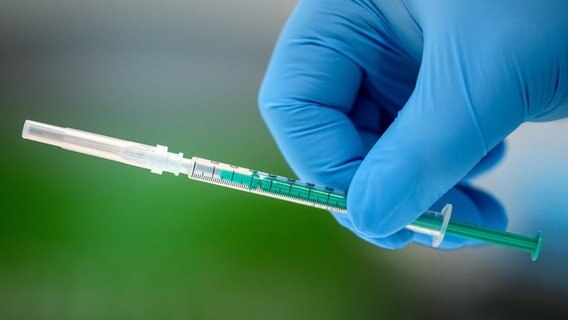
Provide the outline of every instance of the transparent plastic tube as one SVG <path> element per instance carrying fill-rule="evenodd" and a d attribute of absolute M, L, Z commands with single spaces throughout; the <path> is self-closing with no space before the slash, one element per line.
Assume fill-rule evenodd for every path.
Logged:
<path fill-rule="evenodd" d="M 184 173 L 191 179 L 245 191 L 283 200 L 332 211 L 341 214 L 347 214 L 347 193 L 344 191 L 317 185 L 289 178 L 196 157 L 185 159 L 182 153 L 170 153 L 164 145 L 151 146 L 68 128 L 63 128 L 28 120 L 24 125 L 22 133 L 23 138 L 57 146 L 65 149 L 148 169 L 155 173 L 160 174 L 165 171 L 175 174 Z M 427 211 L 406 227 L 411 231 L 432 236 L 432 247 L 438 247 L 446 234 L 524 251 L 531 253 L 533 261 L 538 258 L 542 242 L 541 232 L 533 238 L 508 232 L 490 229 L 457 221 L 450 220 L 452 207 L 448 204 L 441 212 Z"/>
<path fill-rule="evenodd" d="M 168 148 L 160 145 L 152 146 L 142 144 L 83 131 L 69 128 L 64 128 L 28 120 L 24 124 L 22 135 L 23 138 L 60 147 L 64 149 L 119 162 L 143 168 L 149 169 L 154 173 L 160 174 L 165 171 L 178 175 L 181 170 L 183 156 L 182 152 L 177 154 L 168 152 Z"/>

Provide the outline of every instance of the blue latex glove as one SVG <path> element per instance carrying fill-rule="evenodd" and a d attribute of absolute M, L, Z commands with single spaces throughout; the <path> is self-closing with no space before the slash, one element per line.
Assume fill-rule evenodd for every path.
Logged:
<path fill-rule="evenodd" d="M 340 223 L 368 241 L 380 246 L 393 249 L 400 248 L 411 242 L 430 244 L 429 237 L 415 234 L 403 228 L 430 207 L 440 209 L 446 202 L 455 205 L 453 218 L 496 228 L 505 228 L 507 219 L 501 206 L 490 196 L 467 186 L 466 179 L 491 167 L 503 154 L 502 140 L 525 121 L 557 119 L 568 115 L 568 0 L 538 1 L 452 1 L 393 0 L 387 1 L 304 0 L 296 8 L 279 39 L 263 83 L 259 99 L 262 114 L 285 157 L 301 179 L 329 186 L 348 190 L 348 217 L 337 217 Z M 442 248 L 457 248 L 469 243 L 448 237 Z"/>

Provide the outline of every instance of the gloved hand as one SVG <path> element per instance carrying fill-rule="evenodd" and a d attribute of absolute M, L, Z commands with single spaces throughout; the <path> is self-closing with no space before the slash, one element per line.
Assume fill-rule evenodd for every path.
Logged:
<path fill-rule="evenodd" d="M 491 196 L 466 185 L 468 178 L 491 167 L 503 154 L 503 139 L 525 121 L 557 119 L 568 115 L 568 0 L 437 1 L 407 0 L 378 1 L 303 0 L 294 11 L 279 39 L 262 86 L 259 99 L 261 112 L 285 157 L 300 178 L 315 183 L 348 190 L 348 217 L 336 216 L 340 223 L 368 241 L 386 248 L 400 248 L 411 242 L 430 244 L 431 238 L 402 229 L 430 207 L 438 210 L 446 203 L 453 203 L 455 219 L 496 228 L 505 228 L 507 219 L 501 206 Z M 457 248 L 469 243 L 447 237 L 442 248 Z"/>

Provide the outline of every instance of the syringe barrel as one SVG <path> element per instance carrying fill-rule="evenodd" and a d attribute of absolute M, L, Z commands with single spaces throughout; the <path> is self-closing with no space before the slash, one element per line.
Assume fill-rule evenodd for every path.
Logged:
<path fill-rule="evenodd" d="M 161 174 L 164 170 L 177 175 L 182 170 L 183 154 L 177 154 L 168 152 L 166 146 L 151 146 L 83 131 L 69 128 L 64 128 L 29 120 L 27 120 L 24 125 L 22 133 L 23 138 L 61 147 L 64 149 L 90 155 L 148 169 L 155 173 Z"/>

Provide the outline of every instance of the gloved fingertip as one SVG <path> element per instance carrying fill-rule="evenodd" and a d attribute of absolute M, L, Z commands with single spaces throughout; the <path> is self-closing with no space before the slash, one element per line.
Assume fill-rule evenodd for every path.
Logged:
<path fill-rule="evenodd" d="M 466 185 L 459 185 L 457 188 L 467 195 L 475 204 L 478 209 L 481 219 L 480 224 L 486 227 L 492 228 L 500 230 L 505 230 L 508 224 L 508 217 L 504 208 L 500 202 L 488 193 L 482 191 Z"/>
<path fill-rule="evenodd" d="M 412 233 L 410 231 L 403 229 L 396 233 L 384 238 L 376 238 L 368 237 L 363 235 L 359 235 L 359 237 L 372 244 L 388 250 L 397 250 L 401 249 L 405 247 L 413 241 Z"/>
<path fill-rule="evenodd" d="M 334 219 L 342 226 L 346 228 L 351 231 L 354 231 L 353 225 L 352 224 L 348 217 L 344 214 L 339 213 L 331 211 L 330 212 L 331 214 Z"/>
<path fill-rule="evenodd" d="M 368 155 L 366 160 L 361 164 L 354 177 L 349 188 L 347 203 L 350 218 L 355 228 L 359 233 L 371 238 L 384 238 L 396 233 L 413 220 L 413 213 L 421 211 L 420 207 L 426 207 L 430 205 L 423 205 L 424 199 L 419 197 L 414 197 L 420 188 L 408 187 L 417 185 L 415 177 L 420 174 L 414 172 L 416 168 L 412 166 L 413 160 L 403 157 L 392 157 L 386 153 L 377 153 L 373 155 Z M 405 171 L 404 175 L 399 175 L 396 179 L 392 176 L 393 171 Z"/>
<path fill-rule="evenodd" d="M 375 238 L 366 236 L 357 231 L 354 227 L 351 221 L 347 215 L 331 212 L 333 216 L 340 225 L 347 229 L 351 231 L 360 238 L 367 242 L 385 249 L 392 250 L 396 250 L 401 249 L 411 243 L 413 235 L 410 231 L 404 229 L 388 237 L 382 238 Z"/>

